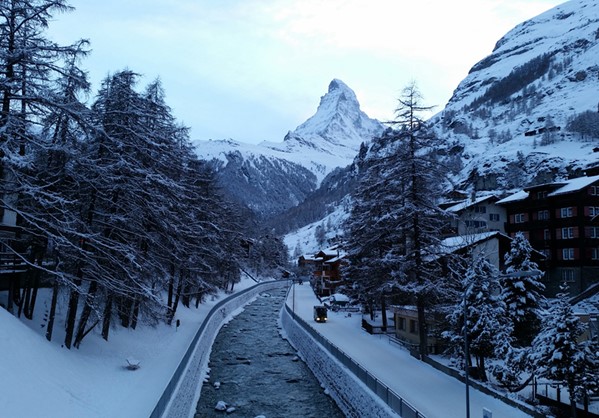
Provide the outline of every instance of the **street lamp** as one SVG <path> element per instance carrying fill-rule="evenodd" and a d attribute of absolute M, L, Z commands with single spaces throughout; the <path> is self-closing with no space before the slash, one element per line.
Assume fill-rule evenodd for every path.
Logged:
<path fill-rule="evenodd" d="M 465 367 L 465 378 L 466 400 L 466 418 L 470 418 L 470 407 L 469 384 L 469 361 L 470 359 L 469 354 L 468 331 L 467 320 L 468 322 L 467 294 L 469 286 L 466 286 L 464 290 L 463 299 L 463 309 L 464 323 L 463 327 L 464 341 Z"/>

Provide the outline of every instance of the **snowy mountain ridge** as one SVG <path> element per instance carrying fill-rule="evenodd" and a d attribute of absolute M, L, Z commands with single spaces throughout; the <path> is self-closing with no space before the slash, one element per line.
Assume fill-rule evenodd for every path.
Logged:
<path fill-rule="evenodd" d="M 316 113 L 293 131 L 289 131 L 281 143 L 265 141 L 255 145 L 239 142 L 231 139 L 223 140 L 201 141 L 197 143 L 197 151 L 200 157 L 212 161 L 220 179 L 222 187 L 238 201 L 250 207 L 253 211 L 263 215 L 271 215 L 280 212 L 301 202 L 309 193 L 317 188 L 325 177 L 335 169 L 349 165 L 357 154 L 361 143 L 369 141 L 383 131 L 384 127 L 379 121 L 369 118 L 361 109 L 355 93 L 342 80 L 334 79 L 329 85 L 327 93 L 322 96 Z"/>
<path fill-rule="evenodd" d="M 334 78 L 330 83 L 326 94 L 322 96 L 316 113 L 293 131 L 289 131 L 282 142 L 264 141 L 256 145 L 239 142 L 231 139 L 224 140 L 198 141 L 198 154 L 204 158 L 215 158 L 227 162 L 226 154 L 234 149 L 249 159 L 256 159 L 261 157 L 283 159 L 307 168 L 316 175 L 318 185 L 325 176 L 335 168 L 349 165 L 357 153 L 362 142 L 366 142 L 382 132 L 384 128 L 381 122 L 370 118 L 360 109 L 360 105 L 353 90 L 340 80 Z"/>
<path fill-rule="evenodd" d="M 599 4 L 591 0 L 571 0 L 518 25 L 498 41 L 492 53 L 474 65 L 465 79 L 459 84 L 445 109 L 430 119 L 438 135 L 463 148 L 462 158 L 463 168 L 454 179 L 463 187 L 472 187 L 478 190 L 504 190 L 518 188 L 531 183 L 540 183 L 582 174 L 585 168 L 597 162 L 598 155 L 592 151 L 597 145 L 597 138 L 584 138 L 568 129 L 569 122 L 580 113 L 588 111 L 597 112 L 599 96 L 599 66 L 596 58 L 599 54 Z"/>

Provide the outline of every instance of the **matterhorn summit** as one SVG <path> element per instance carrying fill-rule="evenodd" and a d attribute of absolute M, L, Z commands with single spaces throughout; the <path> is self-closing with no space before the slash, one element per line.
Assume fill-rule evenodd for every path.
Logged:
<path fill-rule="evenodd" d="M 256 145 L 239 142 L 231 139 L 199 142 L 197 150 L 200 157 L 212 162 L 222 187 L 230 196 L 256 213 L 267 216 L 281 212 L 302 202 L 308 194 L 318 188 L 324 178 L 335 169 L 350 165 L 357 154 L 362 143 L 370 141 L 384 131 L 384 126 L 376 120 L 370 118 L 360 109 L 360 105 L 353 90 L 340 80 L 335 79 L 330 82 L 327 93 L 321 97 L 316 113 L 293 131 L 289 132 L 281 142 L 265 141 Z"/>
<path fill-rule="evenodd" d="M 360 109 L 360 105 L 354 92 L 342 81 L 334 78 L 329 85 L 327 93 L 321 97 L 320 103 L 315 114 L 295 129 L 286 135 L 283 143 L 272 143 L 266 142 L 261 145 L 272 149 L 287 152 L 299 151 L 304 155 L 309 155 L 310 159 L 306 166 L 316 173 L 317 177 L 322 177 L 336 167 L 344 166 L 350 163 L 355 156 L 362 142 L 368 142 L 374 137 L 380 135 L 384 127 L 379 121 L 370 118 Z"/>
<path fill-rule="evenodd" d="M 370 118 L 360 109 L 360 105 L 354 92 L 341 80 L 335 79 L 329 84 L 328 93 L 322 96 L 316 114 L 298 127 L 294 132 L 290 133 L 286 139 L 288 141 L 295 137 L 310 139 L 314 142 L 320 142 L 322 138 L 329 143 L 350 148 L 355 151 L 364 140 L 380 134 L 382 130 L 382 126 L 380 122 Z"/>

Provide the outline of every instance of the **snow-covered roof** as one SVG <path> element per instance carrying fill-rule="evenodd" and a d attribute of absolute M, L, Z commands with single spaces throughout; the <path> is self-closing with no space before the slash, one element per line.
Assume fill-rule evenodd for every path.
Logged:
<path fill-rule="evenodd" d="M 324 262 L 327 263 L 334 263 L 344 258 L 345 258 L 345 253 L 340 253 L 339 255 L 333 258 L 326 261 Z"/>
<path fill-rule="evenodd" d="M 575 192 L 579 191 L 592 184 L 599 181 L 599 175 L 595 175 L 597 176 L 582 177 L 569 180 L 565 183 L 565 185 L 552 192 L 547 195 L 549 196 L 554 196 L 569 193 Z"/>
<path fill-rule="evenodd" d="M 495 236 L 499 236 L 501 235 L 509 239 L 508 236 L 498 231 L 490 231 L 474 234 L 462 235 L 451 237 L 446 238 L 442 240 L 440 245 L 444 253 L 451 253 L 458 250 L 462 249 L 486 240 Z"/>
<path fill-rule="evenodd" d="M 526 199 L 529 195 L 528 191 L 521 190 L 500 200 L 495 203 L 500 204 L 509 203 L 511 202 L 518 201 Z"/>
<path fill-rule="evenodd" d="M 594 295 L 575 304 L 573 308 L 576 314 L 599 314 L 599 293 Z"/>
<path fill-rule="evenodd" d="M 316 261 L 316 257 L 313 255 L 303 255 L 304 260 L 309 261 Z"/>
<path fill-rule="evenodd" d="M 452 212 L 456 213 L 461 211 L 469 207 L 476 205 L 492 198 L 496 198 L 496 195 L 487 195 L 483 196 L 473 199 L 468 199 L 458 203 L 446 209 L 448 212 Z"/>
<path fill-rule="evenodd" d="M 537 189 L 541 186 L 549 187 L 553 186 L 558 188 L 546 195 L 550 197 L 570 193 L 577 192 L 594 183 L 599 181 L 599 175 L 595 176 L 581 177 L 564 181 L 539 185 L 521 190 L 498 201 L 497 204 L 503 204 L 526 199 L 529 195 L 529 191 L 534 188 Z"/>

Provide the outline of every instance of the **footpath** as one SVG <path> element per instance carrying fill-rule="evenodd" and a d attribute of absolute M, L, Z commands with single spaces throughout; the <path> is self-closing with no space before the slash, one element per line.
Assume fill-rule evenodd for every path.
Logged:
<path fill-rule="evenodd" d="M 324 323 L 316 323 L 313 319 L 313 306 L 320 304 L 309 285 L 301 285 L 295 284 L 288 295 L 287 305 L 318 332 L 344 352 L 392 390 L 408 402 L 427 418 L 466 418 L 466 395 L 464 383 L 411 356 L 408 351 L 391 343 L 386 335 L 372 335 L 361 329 L 361 313 L 348 315 L 344 312 L 328 312 L 328 321 Z M 483 418 L 483 408 L 490 412 L 493 418 L 528 418 L 530 415 L 495 398 L 470 387 L 470 417 L 475 418 Z"/>

